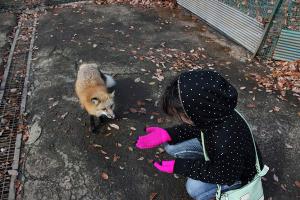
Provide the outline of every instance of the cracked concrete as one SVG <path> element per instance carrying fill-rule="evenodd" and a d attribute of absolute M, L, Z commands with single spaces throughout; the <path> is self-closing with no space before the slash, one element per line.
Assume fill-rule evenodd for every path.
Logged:
<path fill-rule="evenodd" d="M 178 200 L 189 199 L 184 187 L 185 178 L 176 178 L 172 175 L 158 173 L 149 163 L 155 156 L 166 157 L 166 154 L 157 154 L 157 150 L 139 151 L 134 148 L 134 143 L 137 136 L 143 133 L 143 129 L 146 124 L 158 124 L 157 119 L 164 116 L 156 105 L 165 85 L 177 72 L 164 69 L 165 80 L 149 85 L 148 83 L 153 81 L 152 76 L 157 68 L 152 62 L 141 60 L 130 53 L 133 49 L 138 51 L 138 55 L 143 55 L 151 48 L 159 48 L 163 44 L 170 48 L 175 48 L 186 52 L 199 47 L 204 48 L 209 56 L 198 61 L 207 68 L 211 67 L 210 63 L 237 87 L 246 86 L 247 90 L 240 90 L 239 110 L 244 114 L 252 126 L 266 163 L 270 167 L 271 171 L 264 182 L 266 189 L 266 197 L 275 200 L 295 199 L 299 193 L 293 182 L 299 179 L 299 159 L 294 158 L 299 154 L 299 119 L 297 115 L 298 106 L 294 107 L 293 100 L 286 102 L 278 101 L 275 94 L 268 94 L 260 90 L 249 91 L 258 85 L 244 76 L 250 71 L 262 71 L 259 66 L 242 62 L 246 59 L 246 54 L 236 45 L 229 41 L 201 22 L 195 22 L 187 15 L 177 11 L 172 13 L 168 10 L 146 10 L 123 6 L 107 6 L 86 5 L 78 7 L 50 10 L 40 17 L 35 44 L 38 48 L 35 52 L 30 78 L 31 82 L 31 94 L 28 100 L 29 123 L 34 127 L 40 127 L 42 132 L 33 145 L 26 145 L 23 171 L 24 185 L 23 200 L 54 199 L 68 199 L 133 200 L 149 199 L 150 193 L 158 193 L 157 200 Z M 109 129 L 107 124 L 102 127 L 98 135 L 91 134 L 88 129 L 88 116 L 80 107 L 74 93 L 75 68 L 73 63 L 77 60 L 97 62 L 104 71 L 114 75 L 117 81 L 116 98 L 118 119 L 110 122 L 120 126 L 120 130 Z M 137 100 L 153 99 L 144 105 L 148 113 L 160 113 L 159 116 L 150 114 L 128 113 L 129 108 L 136 107 Z M 251 109 L 246 106 L 252 102 L 255 95 L 256 108 Z M 280 107 L 280 113 L 269 112 L 275 105 Z M 100 173 L 108 173 L 108 180 L 101 179 Z M 41 116 L 37 126 L 33 116 Z M 275 173 L 279 178 L 279 182 L 272 180 Z M 134 127 L 138 130 L 131 134 L 130 127 Z M 133 81 L 140 77 L 145 83 Z M 226 62 L 231 62 L 228 66 L 220 65 Z M 161 125 L 170 126 L 170 122 Z"/>

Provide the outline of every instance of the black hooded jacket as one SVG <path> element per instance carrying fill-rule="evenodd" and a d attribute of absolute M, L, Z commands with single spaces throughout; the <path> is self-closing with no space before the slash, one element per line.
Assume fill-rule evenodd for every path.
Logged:
<path fill-rule="evenodd" d="M 255 153 L 254 146 L 250 131 L 246 123 L 243 119 L 235 110 L 238 95 L 236 89 L 218 73 L 211 71 L 192 71 L 181 74 L 178 79 L 178 93 L 183 107 L 186 114 L 194 123 L 194 125 L 181 125 L 167 129 L 172 139 L 171 144 L 179 143 L 189 139 L 196 138 L 201 142 L 201 130 L 204 134 L 204 139 L 206 151 L 210 160 L 205 162 L 204 158 L 197 160 L 177 158 L 175 162 L 174 173 L 183 175 L 193 179 L 215 184 L 226 184 L 230 185 L 237 181 L 241 181 L 245 184 L 253 178 L 256 173 L 255 160 Z"/>

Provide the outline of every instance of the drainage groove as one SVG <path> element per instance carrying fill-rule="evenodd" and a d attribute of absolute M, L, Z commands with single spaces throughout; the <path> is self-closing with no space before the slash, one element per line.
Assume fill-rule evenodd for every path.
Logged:
<path fill-rule="evenodd" d="M 15 183 L 18 173 L 18 169 L 22 136 L 24 130 L 23 119 L 22 115 L 25 109 L 25 105 L 27 93 L 28 76 L 31 63 L 33 45 L 36 23 L 37 19 L 35 14 L 22 14 L 20 18 L 6 66 L 4 76 L 4 80 L 1 84 L 0 99 L 0 116 L 1 120 L 0 125 L 0 199 L 3 200 L 9 199 L 10 200 L 15 199 L 15 194 L 16 190 Z"/>

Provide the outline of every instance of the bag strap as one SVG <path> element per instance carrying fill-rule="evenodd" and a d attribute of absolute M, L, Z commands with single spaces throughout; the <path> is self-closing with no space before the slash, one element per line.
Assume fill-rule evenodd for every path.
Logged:
<path fill-rule="evenodd" d="M 210 161 L 209 156 L 208 158 L 207 152 L 205 146 L 204 139 L 204 135 L 202 131 L 201 132 L 201 140 L 203 152 L 205 160 L 206 161 Z"/>
<path fill-rule="evenodd" d="M 240 112 L 235 109 L 236 112 L 240 115 L 247 125 L 250 131 L 252 138 L 254 146 L 256 159 L 256 168 L 258 175 L 261 171 L 260 164 L 259 162 L 257 150 L 255 140 L 253 135 L 251 126 L 250 126 L 244 117 Z"/>

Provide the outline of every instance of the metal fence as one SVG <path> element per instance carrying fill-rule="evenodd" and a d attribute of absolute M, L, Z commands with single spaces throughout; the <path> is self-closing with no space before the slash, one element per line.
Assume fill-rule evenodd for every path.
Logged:
<path fill-rule="evenodd" d="M 300 0 L 284 0 L 280 6 L 273 20 L 270 22 L 271 15 L 274 10 L 276 5 L 279 0 L 237 0 L 218 0 L 237 9 L 238 10 L 264 24 L 271 23 L 271 28 L 267 33 L 262 44 L 258 54 L 264 57 L 272 58 L 284 60 L 291 60 L 300 59 L 300 43 L 299 39 L 300 29 Z M 293 46 L 293 43 L 299 44 L 299 48 L 295 47 L 290 48 L 289 46 Z M 276 54 L 280 53 L 279 57 L 273 54 L 276 52 Z M 284 38 L 282 42 L 278 38 Z M 292 57 L 288 56 L 288 55 L 292 54 Z"/>

